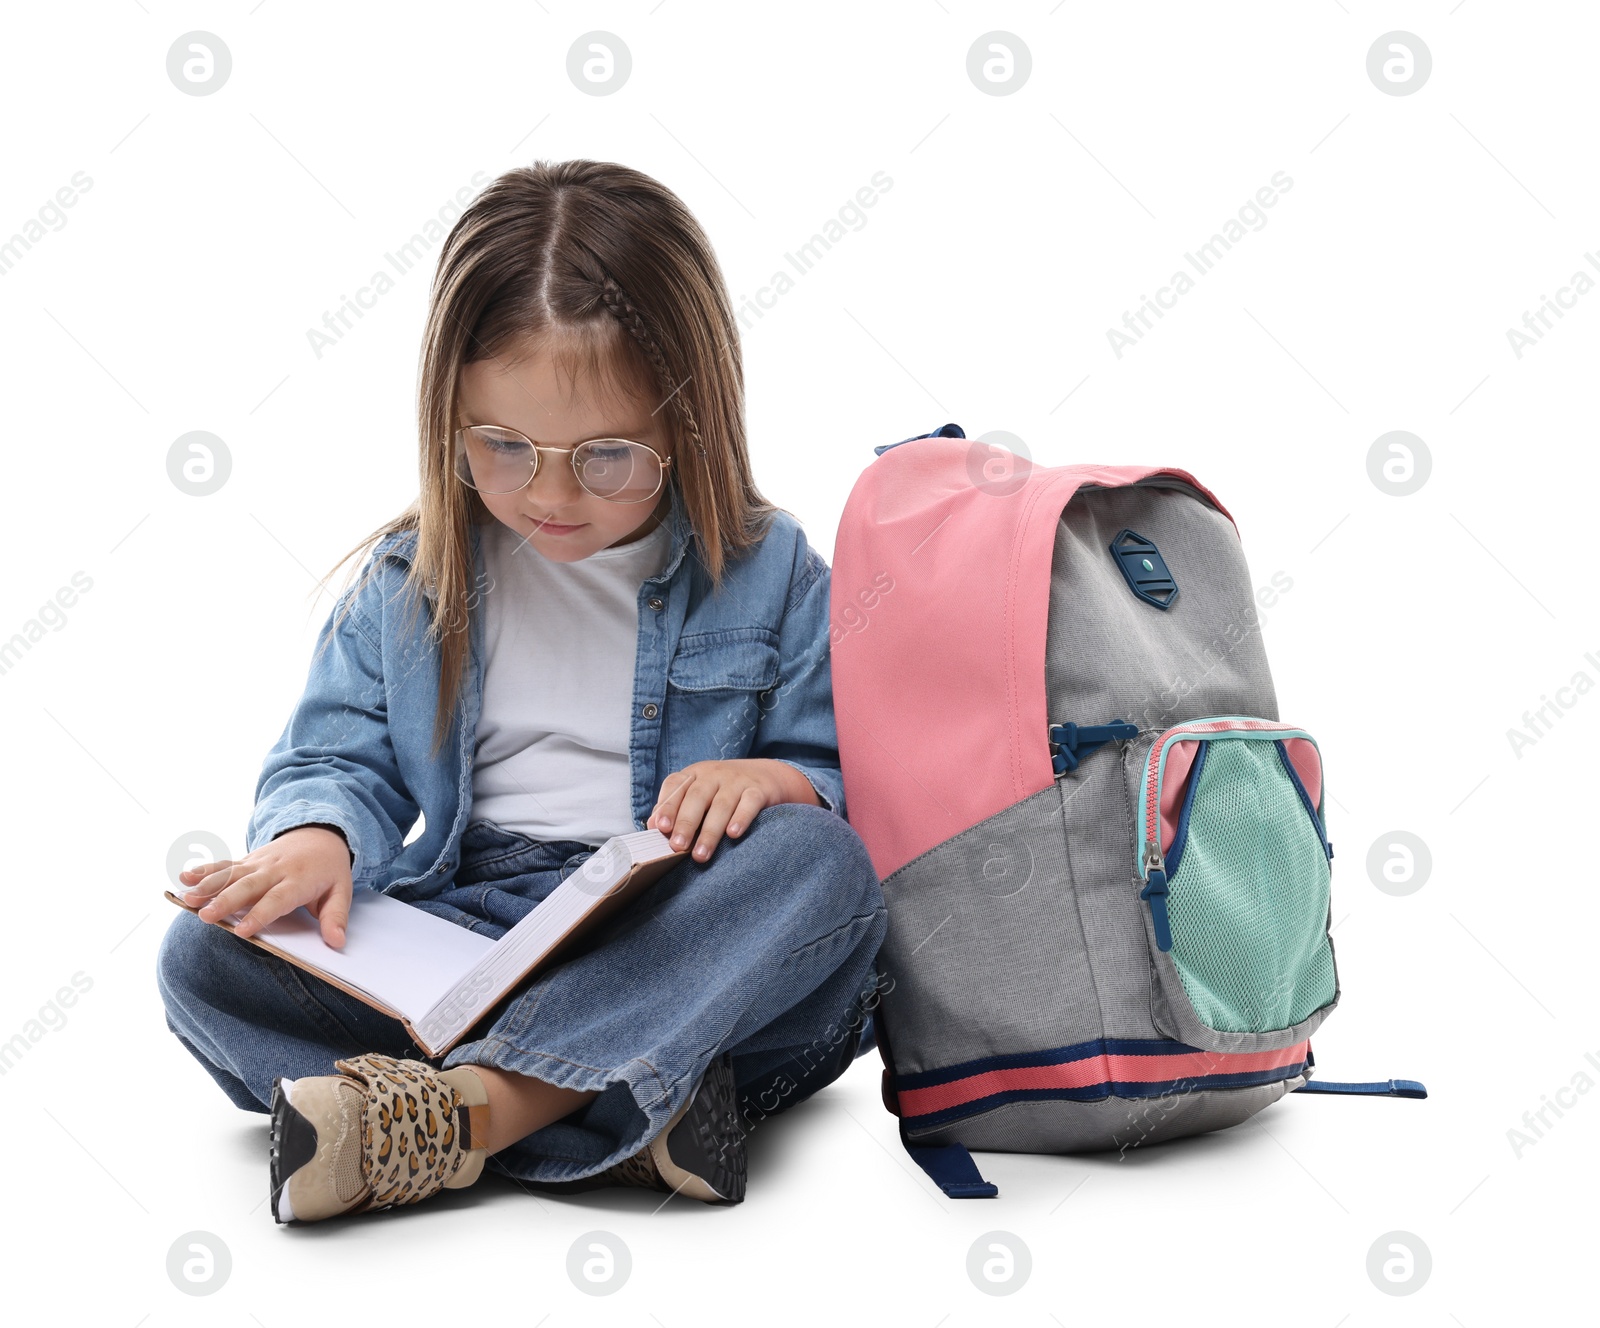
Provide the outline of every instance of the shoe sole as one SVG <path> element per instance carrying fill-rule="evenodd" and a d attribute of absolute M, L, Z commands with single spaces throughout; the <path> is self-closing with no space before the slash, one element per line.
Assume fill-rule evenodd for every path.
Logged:
<path fill-rule="evenodd" d="M 658 1169 L 674 1190 L 707 1201 L 742 1202 L 746 1193 L 747 1163 L 744 1135 L 740 1130 L 731 1057 L 725 1053 L 710 1064 L 687 1111 L 666 1136 L 664 1149 L 655 1153 Z"/>
<path fill-rule="evenodd" d="M 280 1086 L 282 1077 L 275 1075 L 272 1085 L 270 1103 L 270 1141 L 269 1154 L 270 1204 L 275 1222 L 285 1224 L 279 1213 L 279 1199 L 284 1187 L 297 1170 L 315 1157 L 317 1146 L 317 1133 L 311 1122 L 294 1108 Z"/>

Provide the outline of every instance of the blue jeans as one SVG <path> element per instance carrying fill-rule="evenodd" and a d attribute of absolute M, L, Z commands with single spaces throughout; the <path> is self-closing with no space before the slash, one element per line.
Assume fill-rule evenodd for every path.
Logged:
<path fill-rule="evenodd" d="M 761 810 L 741 839 L 723 839 L 707 863 L 682 860 L 598 931 L 592 948 L 540 977 L 512 999 L 479 1040 L 458 1043 L 437 1065 L 483 1064 L 597 1095 L 589 1103 L 488 1158 L 487 1167 L 525 1182 L 559 1189 L 603 1170 L 653 1139 L 691 1092 L 712 1058 L 730 1051 L 745 1129 L 809 1096 L 841 1074 L 871 1039 L 866 1023 L 880 991 L 876 957 L 888 925 L 879 882 L 860 837 L 840 816 L 808 804 L 777 804 Z M 334 1074 L 333 1060 L 370 1051 L 425 1060 L 401 1024 L 307 972 L 185 911 L 173 919 L 158 955 L 158 979 L 168 1026 L 241 1109 L 267 1111 L 272 1079 Z M 497 939 L 586 859 L 595 846 L 567 841 L 541 842 L 480 820 L 465 829 L 459 873 L 441 894 L 413 905 Z"/>

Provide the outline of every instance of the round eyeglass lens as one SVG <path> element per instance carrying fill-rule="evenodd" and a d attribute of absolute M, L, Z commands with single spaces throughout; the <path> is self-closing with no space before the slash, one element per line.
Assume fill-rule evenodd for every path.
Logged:
<path fill-rule="evenodd" d="M 580 444 L 572 457 L 582 487 L 595 496 L 618 502 L 637 502 L 647 500 L 659 492 L 663 470 L 660 458 L 654 450 L 642 444 L 623 439 L 597 439 Z"/>
<path fill-rule="evenodd" d="M 537 455 L 529 441 L 508 431 L 488 426 L 475 426 L 460 430 L 456 435 L 455 472 L 461 481 L 480 492 L 495 494 L 515 492 L 526 486 L 534 471 Z"/>

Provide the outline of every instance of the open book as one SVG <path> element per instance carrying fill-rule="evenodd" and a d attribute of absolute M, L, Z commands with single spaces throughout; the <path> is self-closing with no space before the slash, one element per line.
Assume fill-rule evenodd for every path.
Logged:
<path fill-rule="evenodd" d="M 526 979 L 553 966 L 558 959 L 576 953 L 580 938 L 688 854 L 671 848 L 665 835 L 652 829 L 612 837 L 497 941 L 375 890 L 355 889 L 343 949 L 330 948 L 321 938 L 319 921 L 302 906 L 243 939 L 311 972 L 402 1023 L 428 1057 L 441 1057 Z M 232 930 L 247 910 L 241 909 L 216 923 Z M 169 889 L 166 898 L 197 913 L 204 900 L 193 906 Z"/>

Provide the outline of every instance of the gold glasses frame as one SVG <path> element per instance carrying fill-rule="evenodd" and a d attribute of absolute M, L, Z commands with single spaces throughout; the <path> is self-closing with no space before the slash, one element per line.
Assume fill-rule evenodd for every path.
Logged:
<path fill-rule="evenodd" d="M 490 425 L 470 425 L 455 431 L 452 468 L 457 478 L 476 492 L 483 493 L 472 480 L 470 464 L 467 458 L 467 435 L 474 430 L 489 429 L 512 437 L 508 441 L 519 440 L 529 448 L 533 459 L 526 482 L 513 489 L 487 492 L 496 497 L 519 492 L 534 480 L 539 472 L 541 452 L 569 453 L 575 478 L 584 491 L 605 501 L 629 504 L 649 501 L 659 496 L 674 458 L 662 455 L 647 444 L 637 440 L 618 437 L 605 437 L 584 440 L 570 448 L 538 444 L 519 432 L 506 426 Z M 623 444 L 643 448 L 656 457 L 659 467 L 656 484 L 650 493 L 638 498 L 625 499 L 596 493 L 585 483 L 578 454 L 591 445 L 604 443 Z"/>

